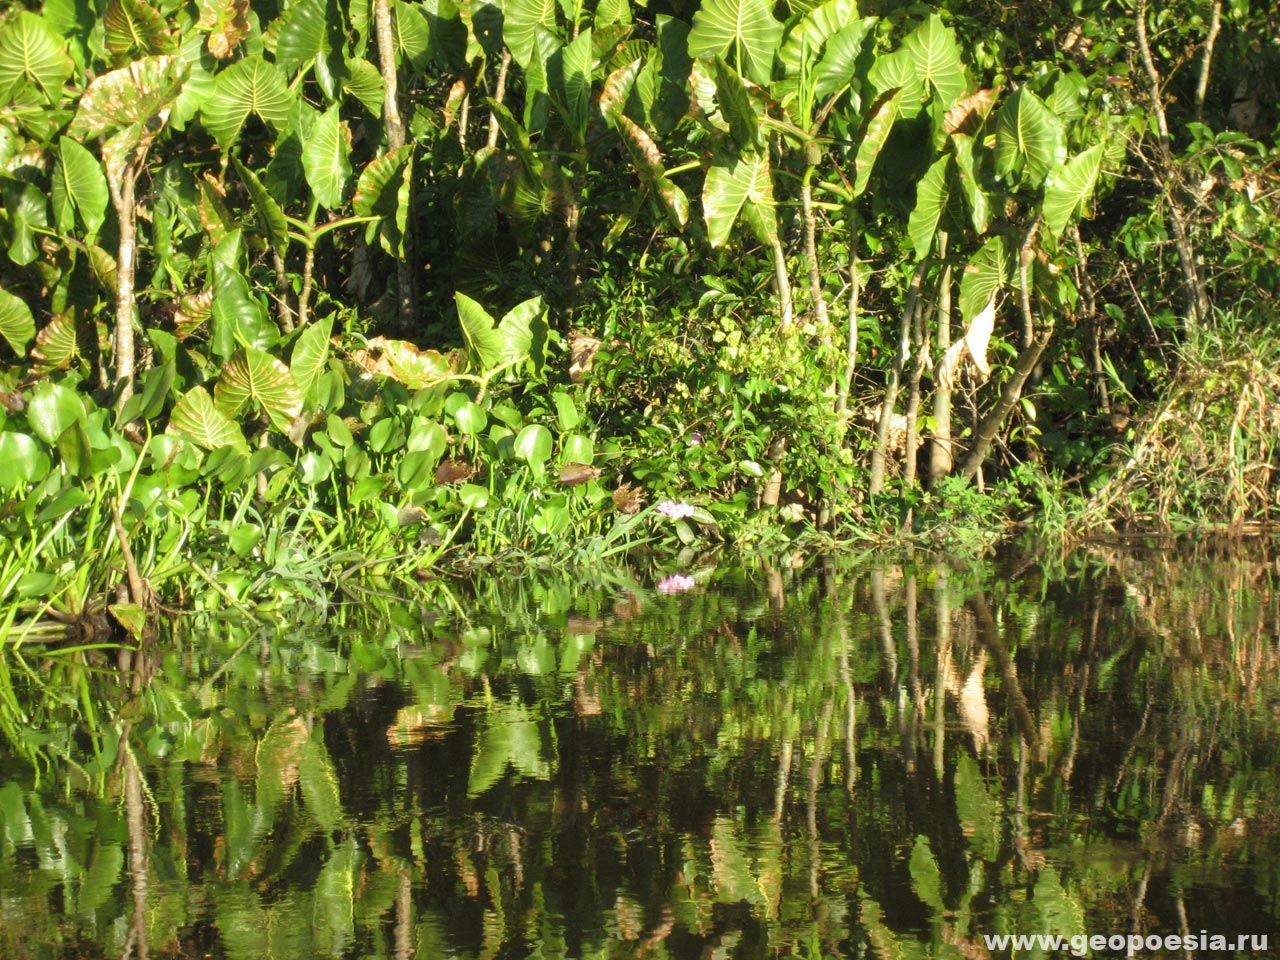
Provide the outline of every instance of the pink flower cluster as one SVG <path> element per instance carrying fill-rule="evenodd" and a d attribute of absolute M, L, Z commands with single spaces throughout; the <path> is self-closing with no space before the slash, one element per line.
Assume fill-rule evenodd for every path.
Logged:
<path fill-rule="evenodd" d="M 656 512 L 672 519 L 680 519 L 691 517 L 695 511 L 695 507 L 688 503 L 665 500 L 656 505 Z"/>
<path fill-rule="evenodd" d="M 675 574 L 664 579 L 658 583 L 657 588 L 660 593 L 671 595 L 689 590 L 697 586 L 694 577 L 680 574 Z"/>

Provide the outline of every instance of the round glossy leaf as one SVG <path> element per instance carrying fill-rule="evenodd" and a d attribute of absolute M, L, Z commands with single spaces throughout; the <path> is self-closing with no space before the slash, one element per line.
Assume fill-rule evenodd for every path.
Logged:
<path fill-rule="evenodd" d="M 27 409 L 27 419 L 32 430 L 39 438 L 52 445 L 65 430 L 74 423 L 85 421 L 84 405 L 75 390 L 64 385 L 45 382 L 37 386 Z"/>
<path fill-rule="evenodd" d="M 369 435 L 369 447 L 376 452 L 387 452 L 397 450 L 405 444 L 405 429 L 396 417 L 385 417 L 372 425 Z"/>
<path fill-rule="evenodd" d="M 248 555 L 262 538 L 262 528 L 255 524 L 249 523 L 239 523 L 232 527 L 228 534 L 229 543 L 237 556 L 244 557 Z"/>
<path fill-rule="evenodd" d="M 467 483 L 462 485 L 459 489 L 459 499 L 465 507 L 473 511 L 483 510 L 489 503 L 490 496 L 487 488 L 479 485 Z"/>
<path fill-rule="evenodd" d="M 515 453 L 517 457 L 533 466 L 538 467 L 546 463 L 552 454 L 553 440 L 550 431 L 544 426 L 540 424 L 530 424 L 520 431 L 515 440 Z"/>
<path fill-rule="evenodd" d="M 32 483 L 48 475 L 51 465 L 50 458 L 44 447 L 32 437 L 24 434 L 6 432 L 0 434 L 0 488 L 13 489 L 21 485 Z"/>
<path fill-rule="evenodd" d="M 333 465 L 327 456 L 321 453 L 308 451 L 301 456 L 298 461 L 298 469 L 303 482 L 309 485 L 315 485 L 323 482 L 332 474 Z"/>
<path fill-rule="evenodd" d="M 440 455 L 428 450 L 420 450 L 407 453 L 397 470 L 397 479 L 402 489 L 409 491 L 417 490 L 435 485 L 435 470 Z"/>
<path fill-rule="evenodd" d="M 488 418 L 483 408 L 472 402 L 468 402 L 460 406 L 454 415 L 459 429 L 464 435 L 473 436 L 481 432 L 487 424 Z"/>
<path fill-rule="evenodd" d="M 448 436 L 444 427 L 440 423 L 418 415 L 412 423 L 408 439 L 406 443 L 406 449 L 410 451 L 428 451 L 434 454 L 437 460 L 443 455 L 448 445 Z"/>
<path fill-rule="evenodd" d="M 572 398 L 564 392 L 555 392 L 552 397 L 557 411 L 559 426 L 564 433 L 575 429 L 581 420 L 581 416 Z"/>
<path fill-rule="evenodd" d="M 560 455 L 560 464 L 570 463 L 591 464 L 594 458 L 594 446 L 592 441 L 587 437 L 580 434 L 573 434 L 563 440 Z"/>

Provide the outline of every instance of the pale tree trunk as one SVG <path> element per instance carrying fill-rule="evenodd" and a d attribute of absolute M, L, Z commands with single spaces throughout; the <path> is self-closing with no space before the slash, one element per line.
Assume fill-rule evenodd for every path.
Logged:
<path fill-rule="evenodd" d="M 914 353 L 908 387 L 908 399 L 905 412 L 906 422 L 906 436 L 904 452 L 904 466 L 903 479 L 904 487 L 909 488 L 915 484 L 917 472 L 917 452 L 919 432 L 918 422 L 921 399 L 921 379 L 923 371 L 925 352 L 928 348 L 926 329 L 924 319 L 925 309 L 923 305 L 918 305 L 912 322 L 911 335 Z"/>
<path fill-rule="evenodd" d="M 108 178 L 113 205 L 117 215 L 119 236 L 117 256 L 116 318 L 113 342 L 113 385 L 117 392 L 117 410 L 121 410 L 134 392 L 136 349 L 134 329 L 136 306 L 135 282 L 136 268 L 136 207 L 135 196 L 137 169 L 131 161 L 125 165 L 118 179 L 114 177 Z"/>
<path fill-rule="evenodd" d="M 952 394 L 950 383 L 943 383 L 943 378 L 935 378 L 935 388 L 933 398 L 934 436 L 930 447 L 929 480 L 931 485 L 951 472 L 953 465 L 953 443 L 951 430 Z M 951 344 L 951 316 L 952 294 L 951 267 L 944 264 L 938 290 L 936 321 L 937 356 L 944 357 Z M 947 235 L 943 231 L 939 236 L 939 250 L 945 262 L 947 246 Z"/>
<path fill-rule="evenodd" d="M 922 260 L 916 267 L 911 280 L 899 327 L 898 346 L 886 385 L 880 410 L 875 447 L 873 451 L 868 491 L 870 496 L 878 496 L 884 490 L 889 437 L 893 416 L 906 359 L 911 347 L 911 327 L 919 302 L 920 289 L 928 261 Z"/>
<path fill-rule="evenodd" d="M 779 301 L 780 326 L 784 329 L 789 329 L 793 323 L 793 306 L 792 289 L 787 272 L 785 252 L 780 236 L 775 233 L 771 240 L 771 248 L 773 256 L 775 275 L 775 285 Z"/>
<path fill-rule="evenodd" d="M 392 19 L 389 0 L 374 0 L 374 12 L 381 74 L 384 84 L 384 125 L 389 153 L 405 145 L 406 137 L 398 101 L 398 80 Z M 416 302 L 413 265 L 414 259 L 412 236 L 412 190 L 410 190 L 410 210 L 406 220 L 405 235 L 402 239 L 403 255 L 397 258 L 397 299 L 398 313 L 401 324 L 408 326 L 412 323 Z"/>
<path fill-rule="evenodd" d="M 814 167 L 808 165 L 802 181 L 801 192 L 805 239 L 805 253 L 808 264 L 809 289 L 814 321 L 818 328 L 818 333 L 824 343 L 829 345 L 831 338 L 829 312 L 822 286 L 821 273 L 816 247 L 816 217 L 813 205 L 811 179 Z"/>

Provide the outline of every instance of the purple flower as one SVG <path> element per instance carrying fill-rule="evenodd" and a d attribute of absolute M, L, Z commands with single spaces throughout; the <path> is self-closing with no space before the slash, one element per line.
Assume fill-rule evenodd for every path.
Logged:
<path fill-rule="evenodd" d="M 688 503 L 666 500 L 659 503 L 655 508 L 658 513 L 675 520 L 691 517 L 695 511 L 695 507 Z"/>
<path fill-rule="evenodd" d="M 703 443 L 703 434 L 698 431 L 694 431 L 689 436 L 687 442 L 687 446 L 692 447 L 700 447 Z"/>
<path fill-rule="evenodd" d="M 690 590 L 696 586 L 696 582 L 693 577 L 680 574 L 675 574 L 660 581 L 657 586 L 658 592 L 670 595 Z"/>

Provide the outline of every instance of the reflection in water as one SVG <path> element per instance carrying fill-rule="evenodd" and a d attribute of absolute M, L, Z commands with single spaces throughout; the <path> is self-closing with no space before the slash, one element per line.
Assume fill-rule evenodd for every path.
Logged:
<path fill-rule="evenodd" d="M 627 581 L 592 590 L 570 581 L 476 583 L 474 597 L 438 596 L 439 610 L 344 611 L 345 621 L 273 635 L 213 622 L 110 676 L 90 651 L 59 660 L 42 686 L 14 683 L 36 769 L 12 756 L 0 792 L 0 957 L 322 957 L 989 957 L 988 934 L 1269 934 L 1276 943 L 1280 878 L 1274 797 L 1280 792 L 1280 658 L 1272 566 L 1238 559 L 1204 567 L 1094 551 L 1053 574 L 921 564 L 716 571 L 694 591 L 669 596 Z M 49 700 L 53 680 L 75 696 Z"/>

